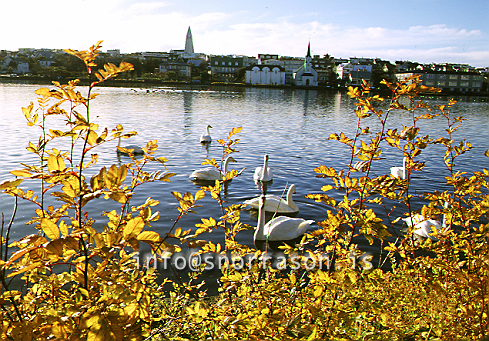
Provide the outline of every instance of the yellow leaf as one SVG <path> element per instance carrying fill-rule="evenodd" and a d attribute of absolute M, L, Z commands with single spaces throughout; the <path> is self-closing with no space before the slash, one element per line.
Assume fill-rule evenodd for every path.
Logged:
<path fill-rule="evenodd" d="M 136 217 L 128 222 L 125 227 L 124 230 L 124 238 L 127 239 L 132 235 L 136 235 L 137 236 L 141 232 L 145 225 L 144 221 L 142 217 Z"/>
<path fill-rule="evenodd" d="M 57 255 L 62 256 L 63 254 L 63 248 L 64 244 L 62 239 L 56 239 L 51 241 L 46 245 L 46 249 L 51 252 Z"/>
<path fill-rule="evenodd" d="M 22 110 L 27 120 L 30 120 L 32 111 L 33 109 L 33 102 L 31 102 L 27 108 L 24 108 L 23 106 Z"/>
<path fill-rule="evenodd" d="M 112 200 L 116 201 L 122 204 L 125 204 L 127 200 L 126 196 L 124 192 L 114 192 L 109 195 L 109 196 Z"/>
<path fill-rule="evenodd" d="M 49 172 L 57 171 L 61 171 L 65 169 L 65 163 L 62 157 L 58 155 L 58 156 L 53 155 L 49 155 L 48 160 L 48 168 Z"/>
<path fill-rule="evenodd" d="M 141 233 L 137 236 L 137 240 L 149 243 L 157 243 L 161 241 L 161 237 L 160 236 L 157 232 L 151 231 L 145 231 Z"/>
<path fill-rule="evenodd" d="M 25 170 L 13 170 L 15 171 L 10 171 L 10 173 L 16 176 L 26 177 L 30 177 L 32 174 Z"/>
<path fill-rule="evenodd" d="M 182 231 L 180 227 L 178 228 L 177 228 L 174 234 L 174 236 L 178 238 L 181 234 Z"/>
<path fill-rule="evenodd" d="M 41 228 L 48 238 L 52 239 L 58 239 L 60 235 L 60 231 L 57 225 L 47 218 L 42 218 L 41 221 Z"/>
<path fill-rule="evenodd" d="M 199 190 L 195 195 L 195 201 L 202 199 L 205 197 L 205 191 L 201 190 Z"/>
<path fill-rule="evenodd" d="M 87 141 L 90 146 L 92 146 L 97 143 L 98 136 L 96 132 L 92 130 L 90 130 L 88 134 L 88 136 Z"/>
<path fill-rule="evenodd" d="M 67 237 L 69 233 L 68 231 L 68 227 L 64 221 L 61 221 L 59 227 L 61 234 L 66 237 L 66 235 Z"/>
<path fill-rule="evenodd" d="M 37 263 L 32 263 L 28 265 L 10 273 L 7 276 L 7 278 L 9 278 L 25 272 L 36 268 L 43 265 L 41 262 L 35 262 Z"/>
<path fill-rule="evenodd" d="M 14 187 L 16 187 L 24 180 L 22 179 L 16 179 L 18 180 L 10 181 L 7 180 L 0 183 L 0 190 L 6 189 Z"/>

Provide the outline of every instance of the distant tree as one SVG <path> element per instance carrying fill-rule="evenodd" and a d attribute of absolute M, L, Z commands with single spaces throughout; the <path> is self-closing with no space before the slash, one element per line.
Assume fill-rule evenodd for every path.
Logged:
<path fill-rule="evenodd" d="M 246 68 L 244 67 L 242 67 L 238 69 L 235 76 L 235 80 L 238 82 L 245 82 L 246 78 Z"/>
<path fill-rule="evenodd" d="M 161 61 L 159 59 L 155 58 L 145 58 L 142 64 L 143 72 L 146 73 L 152 73 L 159 72 L 155 70 L 159 70 L 159 66 L 161 63 Z"/>
<path fill-rule="evenodd" d="M 40 60 L 39 58 L 31 57 L 29 57 L 28 61 L 29 67 L 31 74 L 36 75 L 38 74 L 42 67 L 41 68 Z"/>
<path fill-rule="evenodd" d="M 132 78 L 133 77 L 134 78 L 141 77 L 143 72 L 143 65 L 140 59 L 138 58 L 132 57 L 128 57 L 123 59 L 124 62 L 127 62 L 133 65 L 134 66 L 134 70 L 130 72 L 129 72 Z"/>

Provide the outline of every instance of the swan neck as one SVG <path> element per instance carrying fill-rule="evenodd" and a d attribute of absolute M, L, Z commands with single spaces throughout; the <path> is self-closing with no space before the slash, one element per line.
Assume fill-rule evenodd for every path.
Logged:
<path fill-rule="evenodd" d="M 288 206 L 292 208 L 292 209 L 296 209 L 297 207 L 297 206 L 293 200 L 293 187 L 291 186 L 288 191 L 287 196 L 287 202 Z"/>
<path fill-rule="evenodd" d="M 262 179 L 266 179 L 268 176 L 268 157 L 265 157 L 264 162 L 263 170 L 262 175 Z"/>
<path fill-rule="evenodd" d="M 210 129 L 209 131 L 210 127 L 208 125 L 207 128 L 207 135 L 210 135 Z"/>
<path fill-rule="evenodd" d="M 121 136 L 119 136 L 118 141 L 118 145 L 120 148 L 121 140 Z"/>
<path fill-rule="evenodd" d="M 442 219 L 442 228 L 446 228 L 447 224 L 446 221 L 446 214 L 443 214 Z M 449 204 L 447 201 L 444 204 L 444 208 L 447 209 Z"/>
<path fill-rule="evenodd" d="M 262 240 L 266 239 L 265 236 L 264 230 L 265 222 L 265 208 L 264 210 L 266 197 L 262 194 L 260 197 L 259 203 L 258 218 L 257 227 L 254 234 L 254 240 Z"/>
<path fill-rule="evenodd" d="M 224 175 L 227 174 L 228 170 L 228 165 L 230 161 L 230 160 L 229 156 L 224 162 L 224 169 L 223 171 Z"/>
<path fill-rule="evenodd" d="M 403 179 L 406 179 L 406 157 L 404 157 L 403 160 Z"/>

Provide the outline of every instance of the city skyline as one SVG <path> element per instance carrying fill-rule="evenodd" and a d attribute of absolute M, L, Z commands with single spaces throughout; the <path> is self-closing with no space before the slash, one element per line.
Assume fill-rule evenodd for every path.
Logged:
<path fill-rule="evenodd" d="M 24 0 L 2 4 L 3 13 L 10 13 L 3 17 L 0 26 L 5 33 L 0 36 L 0 49 L 13 51 L 22 48 L 61 48 L 86 49 L 99 40 L 104 40 L 103 50 L 118 49 L 123 53 L 184 49 L 187 30 L 191 27 L 195 52 L 209 54 L 235 54 L 256 56 L 260 53 L 299 57 L 307 53 L 307 43 L 311 41 L 311 53 L 315 55 L 331 55 L 338 58 L 362 57 L 389 60 L 410 60 L 422 63 L 450 63 L 467 64 L 477 67 L 489 67 L 489 5 L 486 1 L 466 0 L 460 8 L 460 2 L 453 0 L 413 0 L 406 4 L 382 0 L 372 3 L 353 1 L 344 6 L 337 2 L 304 0 L 298 6 L 296 1 L 286 0 L 278 2 L 250 0 L 244 3 L 216 0 L 205 2 L 189 0 L 183 4 L 169 1 L 133 0 L 71 0 L 68 7 L 65 2 L 55 1 L 48 7 L 45 2 Z"/>

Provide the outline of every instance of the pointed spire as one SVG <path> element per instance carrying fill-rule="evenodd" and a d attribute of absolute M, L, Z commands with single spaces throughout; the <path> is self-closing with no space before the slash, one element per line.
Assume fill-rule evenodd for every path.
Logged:
<path fill-rule="evenodd" d="M 310 41 L 309 41 L 307 54 L 306 57 L 311 57 L 310 48 Z"/>
<path fill-rule="evenodd" d="M 194 53 L 194 51 L 192 35 L 191 31 L 190 26 L 189 26 L 186 37 L 185 48 L 185 52 L 190 53 Z"/>

